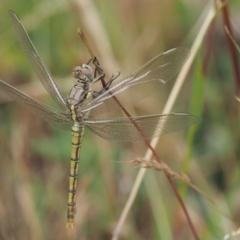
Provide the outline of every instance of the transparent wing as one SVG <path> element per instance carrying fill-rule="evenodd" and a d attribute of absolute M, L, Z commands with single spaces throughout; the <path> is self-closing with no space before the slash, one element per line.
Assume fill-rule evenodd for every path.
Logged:
<path fill-rule="evenodd" d="M 41 81 L 45 88 L 51 96 L 57 103 L 61 109 L 65 110 L 66 108 L 64 99 L 57 86 L 52 77 L 38 53 L 31 41 L 26 31 L 23 26 L 18 17 L 13 11 L 9 11 L 9 14 L 16 33 L 17 38 L 28 60 L 34 71 L 38 77 Z"/>
<path fill-rule="evenodd" d="M 176 75 L 181 68 L 188 57 L 190 52 L 184 48 L 175 48 L 160 54 L 146 64 L 134 73 L 129 77 L 125 79 L 118 79 L 114 80 L 109 89 L 102 94 L 83 106 L 83 112 L 91 110 L 91 116 L 95 116 L 105 112 L 114 110 L 120 106 L 115 102 L 116 97 L 123 106 L 127 106 L 148 96 L 158 89 L 161 84 L 165 83 Z"/>
<path fill-rule="evenodd" d="M 198 117 L 191 115 L 183 113 L 171 113 L 173 114 L 161 115 L 153 115 L 138 117 L 126 118 L 122 118 L 98 120 L 92 120 L 88 119 L 84 120 L 87 127 L 93 132 L 103 138 L 107 140 L 116 141 L 133 141 L 138 140 L 151 139 L 159 136 L 164 134 L 180 130 L 189 127 L 190 125 L 198 123 L 200 120 Z"/>
<path fill-rule="evenodd" d="M 25 94 L 8 84 L 0 80 L 0 91 L 4 92 L 5 94 L 15 101 L 21 104 L 34 114 L 57 127 L 61 128 L 62 129 L 71 131 L 71 127 L 72 123 L 70 119 L 68 119 L 67 115 L 47 106 L 44 104 L 36 100 Z"/>

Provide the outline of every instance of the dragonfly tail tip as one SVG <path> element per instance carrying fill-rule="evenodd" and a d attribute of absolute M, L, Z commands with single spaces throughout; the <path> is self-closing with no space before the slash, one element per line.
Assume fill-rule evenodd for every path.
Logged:
<path fill-rule="evenodd" d="M 73 223 L 71 222 L 67 222 L 66 227 L 66 228 L 70 228 L 73 229 Z"/>

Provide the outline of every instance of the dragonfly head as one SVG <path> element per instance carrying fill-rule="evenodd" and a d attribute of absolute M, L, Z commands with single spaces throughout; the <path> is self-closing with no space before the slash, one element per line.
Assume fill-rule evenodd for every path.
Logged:
<path fill-rule="evenodd" d="M 78 66 L 73 69 L 72 73 L 74 77 L 74 78 L 78 79 L 78 82 L 83 83 L 87 83 L 85 82 L 91 83 L 94 79 L 94 73 L 92 68 L 90 68 L 92 67 L 86 64 L 81 65 L 83 66 Z"/>

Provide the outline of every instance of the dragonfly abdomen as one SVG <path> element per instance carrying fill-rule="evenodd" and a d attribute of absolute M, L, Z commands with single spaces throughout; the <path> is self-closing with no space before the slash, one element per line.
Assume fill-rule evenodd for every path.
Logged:
<path fill-rule="evenodd" d="M 83 136 L 84 132 L 84 126 L 80 126 L 79 123 L 75 122 L 72 127 L 72 144 L 71 157 L 70 166 L 69 183 L 68 198 L 67 223 L 67 227 L 69 227 L 73 228 L 74 216 L 75 218 L 76 210 L 76 196 L 77 182 L 78 174 L 79 154 L 80 150 Z"/>

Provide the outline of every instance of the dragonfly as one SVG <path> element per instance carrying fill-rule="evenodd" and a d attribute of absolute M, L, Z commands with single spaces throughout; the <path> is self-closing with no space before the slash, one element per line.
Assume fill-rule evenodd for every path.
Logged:
<path fill-rule="evenodd" d="M 185 62 L 189 55 L 189 51 L 186 48 L 180 47 L 169 50 L 158 55 L 128 77 L 124 78 L 119 78 L 119 76 L 112 77 L 104 87 L 98 91 L 93 91 L 93 85 L 105 76 L 104 72 L 98 62 L 94 62 L 75 67 L 72 72 L 75 82 L 66 99 L 64 98 L 57 85 L 34 46 L 27 33 L 23 25 L 16 14 L 10 10 L 9 14 L 18 40 L 32 68 L 47 91 L 53 99 L 59 105 L 60 110 L 55 109 L 29 96 L 3 81 L 0 79 L 0 91 L 21 104 L 38 117 L 62 129 L 72 132 L 69 182 L 67 212 L 67 227 L 73 228 L 74 219 L 76 214 L 76 193 L 78 177 L 78 168 L 80 156 L 80 150 L 85 128 L 86 127 L 99 136 L 107 140 L 119 142 L 127 141 L 146 140 L 154 138 L 164 134 L 180 130 L 188 127 L 199 122 L 199 118 L 193 115 L 186 113 L 172 113 L 161 115 L 162 114 L 128 117 L 102 118 L 101 114 L 116 110 L 120 105 L 125 108 L 138 101 L 152 94 L 159 87 L 175 76 Z"/>

